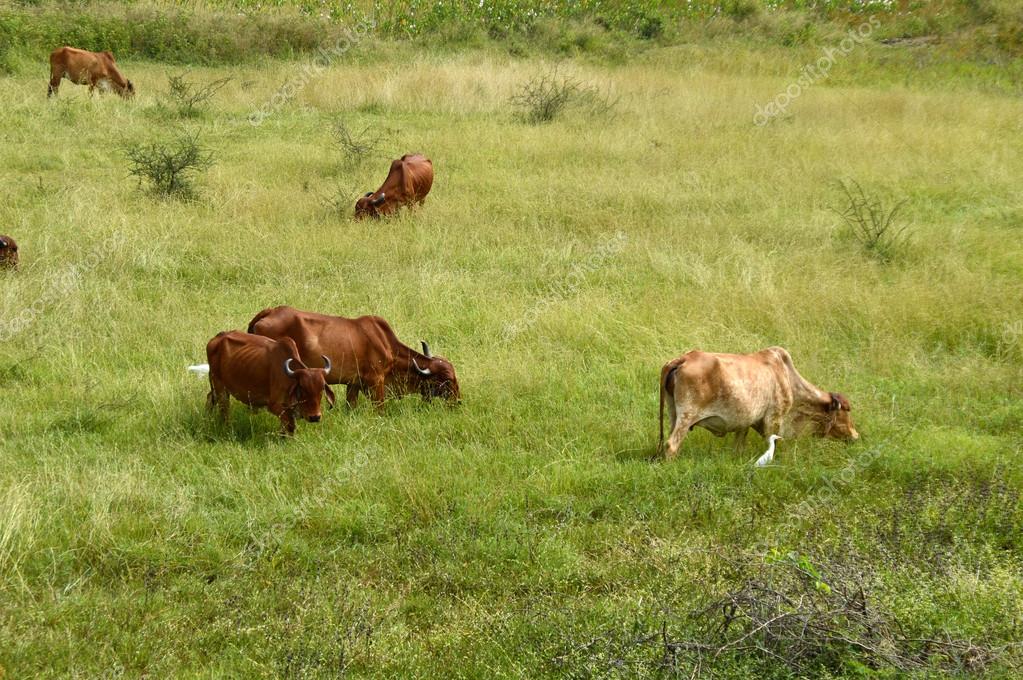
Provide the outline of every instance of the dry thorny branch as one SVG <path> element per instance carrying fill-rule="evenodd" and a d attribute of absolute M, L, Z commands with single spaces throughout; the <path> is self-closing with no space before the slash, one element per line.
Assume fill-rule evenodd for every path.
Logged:
<path fill-rule="evenodd" d="M 331 132 L 346 161 L 353 164 L 361 161 L 378 150 L 382 139 L 381 134 L 368 125 L 360 132 L 356 132 L 352 129 L 341 119 L 336 119 L 331 127 Z"/>
<path fill-rule="evenodd" d="M 205 107 L 211 98 L 221 89 L 231 81 L 230 77 L 218 79 L 208 83 L 190 82 L 186 77 L 186 73 L 169 75 L 167 97 L 171 108 L 175 110 L 179 116 L 188 118 L 197 116 Z"/>
<path fill-rule="evenodd" d="M 852 664 L 872 670 L 963 672 L 981 672 L 995 662 L 1017 669 L 1020 643 L 996 645 L 955 638 L 945 632 L 923 637 L 906 632 L 897 617 L 874 603 L 864 574 L 832 565 L 825 573 L 804 557 L 791 555 L 767 561 L 736 588 L 698 608 L 673 626 L 665 615 L 658 626 L 635 624 L 630 632 L 611 631 L 575 646 L 554 659 L 555 664 L 574 675 L 586 677 L 636 673 L 700 677 L 737 664 L 780 667 L 791 673 L 812 674 L 826 669 L 838 672 Z M 685 629 L 686 634 L 675 639 L 670 628 Z"/>

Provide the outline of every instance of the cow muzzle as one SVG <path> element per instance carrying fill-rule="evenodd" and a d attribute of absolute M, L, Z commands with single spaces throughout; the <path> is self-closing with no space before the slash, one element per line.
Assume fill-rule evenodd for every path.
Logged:
<path fill-rule="evenodd" d="M 311 416 L 307 416 L 307 421 L 311 423 L 316 423 L 320 422 L 321 418 L 321 415 L 309 415 Z"/>

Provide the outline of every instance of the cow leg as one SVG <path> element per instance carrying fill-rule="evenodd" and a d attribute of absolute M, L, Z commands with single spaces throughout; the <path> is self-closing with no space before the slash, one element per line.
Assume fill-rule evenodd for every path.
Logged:
<path fill-rule="evenodd" d="M 47 95 L 49 99 L 49 97 L 54 96 L 58 94 L 58 90 L 61 80 L 61 76 L 52 76 L 49 82 Z"/>
<path fill-rule="evenodd" d="M 672 429 L 665 452 L 665 460 L 672 460 L 676 458 L 680 447 L 690 430 L 696 421 L 695 417 L 689 414 L 684 414 L 678 418 L 675 427 Z"/>
<path fill-rule="evenodd" d="M 371 386 L 372 393 L 371 398 L 378 410 L 382 409 L 384 405 L 385 395 L 385 382 L 382 380 Z"/>
<path fill-rule="evenodd" d="M 735 436 L 734 445 L 734 449 L 736 453 L 741 453 L 745 447 L 746 441 L 746 437 L 748 432 L 748 428 L 743 428 L 742 430 L 736 431 Z"/>
<path fill-rule="evenodd" d="M 215 381 L 211 373 L 210 380 L 211 389 L 207 397 L 207 410 L 211 410 L 215 407 L 219 407 L 220 417 L 225 424 L 228 422 L 229 414 L 229 404 L 230 396 L 224 385 Z"/>
<path fill-rule="evenodd" d="M 763 421 L 763 429 L 761 434 L 765 439 L 770 437 L 773 434 L 781 436 L 781 433 L 783 421 L 781 414 L 775 413 L 771 413 L 766 415 Z"/>
<path fill-rule="evenodd" d="M 354 409 L 356 406 L 359 394 L 360 388 L 358 384 L 350 384 L 346 386 L 346 400 L 348 407 Z"/>
<path fill-rule="evenodd" d="M 217 402 L 219 407 L 220 417 L 223 423 L 226 424 L 229 422 L 229 406 L 230 398 L 228 392 L 223 392 L 216 395 Z"/>
<path fill-rule="evenodd" d="M 279 417 L 281 424 L 281 436 L 292 436 L 295 431 L 295 422 L 293 410 L 284 406 L 283 404 L 271 404 L 266 407 L 270 412 Z"/>
<path fill-rule="evenodd" d="M 296 428 L 295 421 L 293 414 L 290 410 L 286 410 L 279 415 L 282 426 L 282 430 L 281 434 L 284 436 L 293 436 Z"/>
<path fill-rule="evenodd" d="M 218 395 L 220 415 L 221 419 L 225 424 L 229 422 L 230 410 L 230 396 L 228 392 L 224 391 Z"/>

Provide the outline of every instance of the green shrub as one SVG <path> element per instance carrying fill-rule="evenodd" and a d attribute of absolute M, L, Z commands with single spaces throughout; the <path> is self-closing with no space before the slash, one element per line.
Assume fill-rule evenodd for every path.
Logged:
<path fill-rule="evenodd" d="M 213 163 L 213 155 L 201 144 L 198 133 L 181 133 L 168 141 L 134 144 L 127 147 L 125 153 L 130 165 L 129 174 L 137 178 L 140 186 L 145 181 L 149 182 L 152 191 L 162 197 L 190 198 L 195 196 L 194 176 L 210 167 Z"/>
<path fill-rule="evenodd" d="M 511 99 L 511 103 L 518 108 L 520 117 L 530 124 L 540 124 L 550 122 L 562 115 L 569 107 L 576 107 L 586 111 L 592 115 L 605 115 L 610 113 L 617 102 L 611 95 L 594 86 L 585 85 L 580 81 L 571 77 L 558 75 L 557 70 L 534 77 L 525 83 Z"/>

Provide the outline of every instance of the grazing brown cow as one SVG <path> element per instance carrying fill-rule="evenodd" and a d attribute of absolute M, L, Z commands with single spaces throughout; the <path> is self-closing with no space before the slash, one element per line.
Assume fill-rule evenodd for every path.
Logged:
<path fill-rule="evenodd" d="M 55 50 L 50 54 L 51 76 L 48 89 L 48 97 L 57 94 L 61 79 L 66 78 L 77 84 L 89 85 L 89 94 L 92 94 L 98 86 L 102 88 L 111 87 L 122 97 L 127 98 L 134 96 L 135 90 L 133 83 L 122 75 L 116 66 L 111 51 L 93 52 L 65 46 Z"/>
<path fill-rule="evenodd" d="M 393 213 L 403 205 L 410 206 L 415 203 L 422 205 L 432 186 L 433 180 L 433 169 L 432 162 L 421 154 L 406 154 L 401 158 L 392 162 L 389 173 L 382 186 L 375 192 L 368 192 L 356 202 L 355 218 L 362 218 L 367 216 L 376 217 Z"/>
<path fill-rule="evenodd" d="M 840 439 L 859 439 L 850 415 L 851 408 L 847 398 L 839 393 L 823 391 L 804 379 L 795 368 L 788 352 L 780 347 L 772 347 L 752 354 L 740 355 L 691 351 L 665 364 L 660 375 L 660 409 L 661 431 L 659 447 L 664 445 L 663 420 L 665 403 L 669 409 L 670 435 L 665 455 L 668 460 L 674 458 L 687 434 L 694 427 L 703 427 L 719 437 L 735 431 L 737 449 L 743 447 L 748 428 L 753 428 L 766 438 L 773 433 L 788 438 L 806 433 Z"/>
<path fill-rule="evenodd" d="M 290 435 L 294 433 L 296 412 L 310 422 L 318 422 L 321 418 L 321 400 L 325 392 L 330 407 L 335 404 L 335 396 L 325 381 L 332 363 L 326 356 L 320 357 L 325 368 L 308 368 L 303 364 L 293 341 L 286 338 L 279 341 L 236 331 L 218 333 L 207 345 L 207 352 L 211 390 L 208 396 L 208 408 L 218 405 L 224 422 L 228 420 L 230 395 L 253 408 L 264 407 L 280 419 L 283 434 Z"/>
<path fill-rule="evenodd" d="M 14 239 L 5 235 L 0 235 L 0 268 L 16 269 L 18 264 L 18 246 Z"/>
<path fill-rule="evenodd" d="M 436 396 L 457 404 L 461 396 L 453 365 L 446 358 L 432 355 L 425 341 L 420 353 L 401 343 L 387 321 L 377 316 L 364 316 L 352 319 L 301 311 L 287 306 L 260 311 L 249 324 L 249 332 L 274 338 L 294 340 L 303 359 L 308 365 L 316 365 L 318 356 L 325 354 L 335 358 L 328 376 L 328 383 L 347 385 L 346 399 L 349 406 L 355 407 L 360 391 L 365 392 L 379 408 L 388 390 L 397 398 L 417 391 L 426 401 Z"/>

